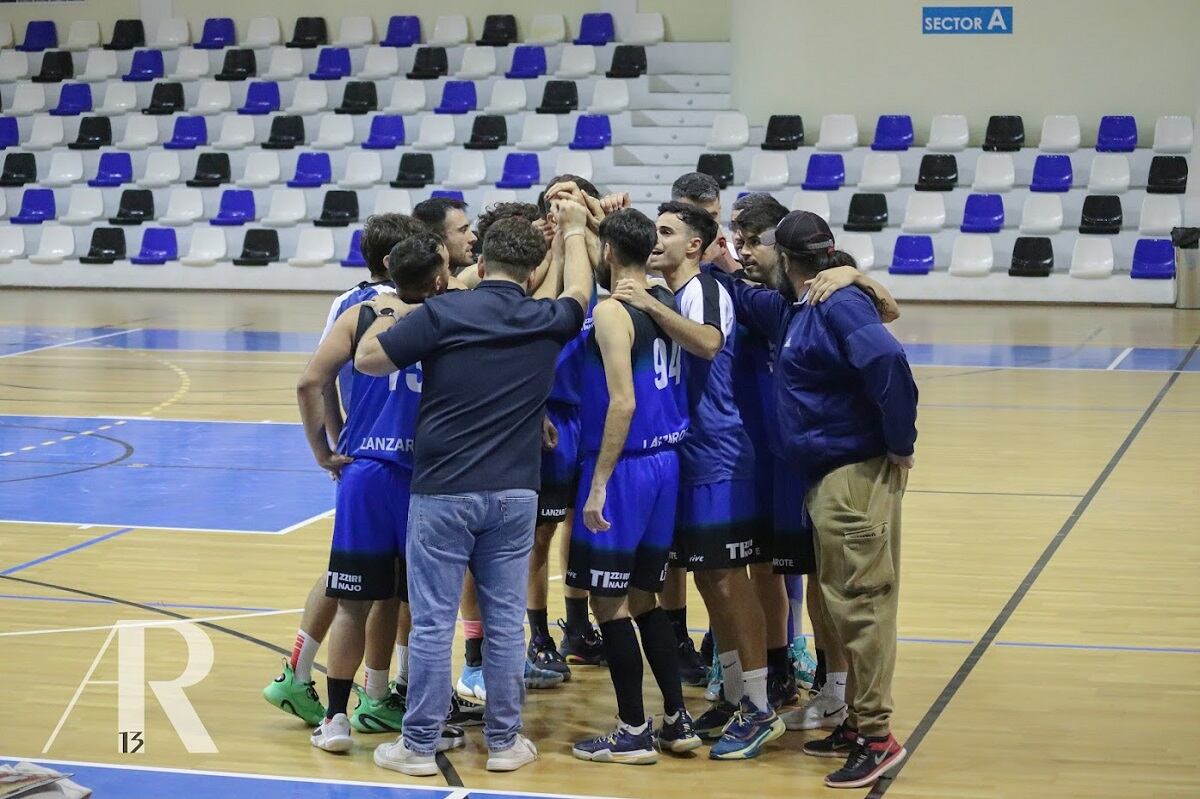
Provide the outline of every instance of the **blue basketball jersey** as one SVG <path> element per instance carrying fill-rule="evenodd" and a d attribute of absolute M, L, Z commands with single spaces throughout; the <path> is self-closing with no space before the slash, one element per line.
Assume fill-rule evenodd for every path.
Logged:
<path fill-rule="evenodd" d="M 340 295 L 333 302 L 321 338 L 322 342 L 328 335 L 337 319 L 348 309 L 360 303 L 370 300 L 382 292 L 394 292 L 394 286 L 389 280 L 376 283 L 363 281 Z M 343 409 L 348 413 L 351 406 L 353 379 L 352 366 L 348 363 L 340 371 L 338 377 L 338 389 Z"/>
<path fill-rule="evenodd" d="M 733 386 L 734 398 L 755 451 L 756 457 L 769 459 L 777 444 L 775 432 L 775 408 L 773 378 L 773 356 L 770 342 L 739 323 L 737 327 L 736 356 L 733 363 Z"/>
<path fill-rule="evenodd" d="M 594 294 L 581 332 L 562 348 L 555 365 L 555 380 L 548 398 L 549 402 L 578 406 L 580 402 L 580 394 L 583 378 L 584 348 L 593 324 L 591 312 L 595 305 Z"/>
<path fill-rule="evenodd" d="M 348 454 L 356 458 L 369 458 L 393 463 L 411 470 L 413 463 L 413 446 L 422 390 L 423 376 L 420 362 L 383 378 L 375 378 L 384 382 L 384 388 L 377 412 L 370 418 L 370 422 L 354 433 L 354 437 L 346 440 L 350 448 Z M 369 392 L 372 402 L 376 401 L 378 391 L 373 387 Z"/>
<path fill-rule="evenodd" d="M 698 323 L 712 326 L 723 332 L 723 347 L 711 361 L 685 352 L 681 356 L 690 428 L 679 446 L 681 484 L 701 484 L 753 476 L 754 451 L 733 396 L 733 366 L 735 358 L 736 326 L 731 296 L 715 277 L 701 271 L 674 294 L 675 305 L 682 316 Z"/>
<path fill-rule="evenodd" d="M 634 339 L 631 355 L 636 406 L 624 448 L 625 454 L 637 454 L 675 445 L 687 430 L 679 348 L 646 313 L 622 303 L 633 323 Z M 580 411 L 581 427 L 581 453 L 594 455 L 600 448 L 609 401 L 609 395 L 601 352 L 593 329 L 588 336 L 584 352 Z M 648 289 L 654 297 L 668 306 L 672 304 L 670 291 L 660 286 Z"/>

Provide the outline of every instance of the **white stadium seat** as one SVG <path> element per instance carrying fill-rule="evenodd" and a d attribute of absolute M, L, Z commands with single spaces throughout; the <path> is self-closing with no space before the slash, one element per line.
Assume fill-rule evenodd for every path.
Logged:
<path fill-rule="evenodd" d="M 26 82 L 21 82 L 16 85 L 14 90 L 13 99 L 9 107 L 5 109 L 5 113 L 10 116 L 28 116 L 45 110 L 46 104 L 46 97 L 43 85 Z M 1 58 L 6 53 L 0 53 Z M 17 54 L 24 57 L 24 53 Z"/>
<path fill-rule="evenodd" d="M 837 238 L 837 248 L 853 257 L 858 268 L 863 271 L 868 271 L 875 266 L 875 255 L 873 239 L 868 233 L 841 233 Z"/>
<path fill-rule="evenodd" d="M 652 45 L 661 42 L 664 37 L 664 21 L 662 15 L 658 13 L 638 13 L 631 16 L 625 26 L 621 39 L 622 43 L 637 45 Z"/>
<path fill-rule="evenodd" d="M 166 18 L 159 23 L 154 35 L 148 45 L 156 49 L 165 50 L 176 49 L 190 43 L 190 37 L 187 20 L 180 18 Z"/>
<path fill-rule="evenodd" d="M 1069 273 L 1072 277 L 1094 279 L 1111 277 L 1114 270 L 1114 257 L 1111 240 L 1108 236 L 1093 236 L 1081 235 L 1075 241 Z"/>
<path fill-rule="evenodd" d="M 571 79 L 587 77 L 596 72 L 595 47 L 588 45 L 581 45 L 567 44 L 562 47 L 560 63 L 554 77 Z"/>
<path fill-rule="evenodd" d="M 301 230 L 297 239 L 296 254 L 288 259 L 288 264 L 292 266 L 309 267 L 318 267 L 334 259 L 334 239 L 331 231 L 324 228 L 306 228 Z"/>
<path fill-rule="evenodd" d="M 585 151 L 572 151 L 568 150 L 560 153 L 556 159 L 554 175 L 571 174 L 592 181 L 594 170 L 591 154 Z"/>
<path fill-rule="evenodd" d="M 927 149 L 934 152 L 959 152 L 966 148 L 969 137 L 969 130 L 966 117 L 962 115 L 936 115 L 932 118 Z"/>
<path fill-rule="evenodd" d="M 304 191 L 297 189 L 276 188 L 272 194 L 267 215 L 261 219 L 261 224 L 272 227 L 290 227 L 305 219 L 307 210 Z"/>
<path fill-rule="evenodd" d="M 446 148 L 454 143 L 455 132 L 454 121 L 450 115 L 444 115 L 428 114 L 423 117 L 421 121 L 417 140 L 413 143 L 413 147 L 419 150 L 438 150 Z"/>
<path fill-rule="evenodd" d="M 1159 116 L 1156 121 L 1153 145 L 1154 153 L 1172 153 L 1185 154 L 1191 151 L 1193 144 L 1193 119 L 1189 116 Z"/>
<path fill-rule="evenodd" d="M 477 187 L 486 180 L 486 163 L 482 152 L 475 150 L 455 149 L 450 156 L 448 172 L 445 179 L 441 181 L 443 186 L 453 189 L 469 189 Z"/>
<path fill-rule="evenodd" d="M 1031 193 L 1025 197 L 1020 225 L 1020 232 L 1024 234 L 1037 234 L 1042 235 L 1056 233 L 1062 229 L 1064 214 L 1060 195 L 1055 193 Z"/>
<path fill-rule="evenodd" d="M 26 53 L 12 50 L 0 51 L 0 82 L 13 82 L 27 76 L 29 71 L 28 57 Z"/>
<path fill-rule="evenodd" d="M 555 44 L 563 41 L 567 35 L 564 17 L 560 14 L 538 14 L 533 17 L 531 26 L 525 39 L 525 43 L 536 44 Z"/>
<path fill-rule="evenodd" d="M 175 69 L 165 78 L 170 81 L 185 82 L 197 80 L 210 74 L 209 50 L 184 49 L 179 52 Z"/>
<path fill-rule="evenodd" d="M 326 110 L 329 104 L 329 97 L 326 81 L 300 80 L 295 83 L 295 91 L 292 102 L 283 112 L 287 114 L 306 115 Z"/>
<path fill-rule="evenodd" d="M 857 121 L 853 115 L 845 114 L 827 114 L 822 118 L 818 140 L 816 145 L 817 149 L 839 151 L 852 149 L 858 145 L 858 132 Z"/>
<path fill-rule="evenodd" d="M 521 136 L 517 144 L 518 149 L 527 150 L 544 150 L 550 148 L 558 143 L 559 130 L 557 118 L 553 115 L 527 114 L 524 118 Z"/>
<path fill-rule="evenodd" d="M 384 110 L 389 113 L 408 115 L 423 110 L 427 101 L 424 81 L 400 79 L 394 84 L 388 106 Z"/>
<path fill-rule="evenodd" d="M 754 154 L 751 164 L 750 173 L 745 185 L 747 189 L 771 191 L 783 188 L 789 182 L 789 174 L 787 153 L 762 151 Z"/>
<path fill-rule="evenodd" d="M 487 208 L 493 205 L 505 203 L 517 202 L 519 198 L 515 190 L 507 189 L 497 189 L 493 188 L 485 191 L 483 196 L 482 207 Z"/>
<path fill-rule="evenodd" d="M 166 210 L 157 221 L 161 224 L 171 226 L 188 226 L 203 219 L 204 215 L 203 197 L 200 189 L 188 187 L 178 187 L 172 190 L 168 198 Z"/>
<path fill-rule="evenodd" d="M 36 264 L 59 264 L 65 259 L 74 255 L 75 247 L 74 231 L 70 228 L 59 225 L 41 225 L 41 235 L 37 252 L 29 256 L 30 262 Z"/>
<path fill-rule="evenodd" d="M 83 166 L 82 153 L 75 151 L 61 149 L 53 153 L 47 173 L 40 181 L 42 186 L 53 187 L 64 187 L 83 180 Z"/>
<path fill-rule="evenodd" d="M 224 150 L 240 149 L 255 143 L 255 129 L 253 116 L 227 115 L 223 120 L 219 134 L 212 146 L 217 149 Z"/>
<path fill-rule="evenodd" d="M 76 77 L 80 82 L 96 83 L 103 82 L 115 78 L 118 72 L 118 62 L 116 52 L 100 49 L 93 49 L 88 54 L 83 72 Z"/>
<path fill-rule="evenodd" d="M 1006 192 L 1013 187 L 1015 180 L 1015 166 L 1011 153 L 985 152 L 980 154 L 976 162 L 973 190 L 980 192 Z"/>
<path fill-rule="evenodd" d="M 19 226 L 0 226 L 0 263 L 8 264 L 25 254 L 25 244 L 23 231 Z"/>
<path fill-rule="evenodd" d="M 373 151 L 359 150 L 353 150 L 347 157 L 343 177 L 337 182 L 339 187 L 345 189 L 355 189 L 366 188 L 383 181 L 383 173 L 382 162 L 378 153 Z"/>
<path fill-rule="evenodd" d="M 95 108 L 94 114 L 104 116 L 117 116 L 132 112 L 137 108 L 138 101 L 136 89 L 136 84 L 112 81 L 107 83 L 104 92 L 103 100 L 99 106 Z"/>
<path fill-rule="evenodd" d="M 393 77 L 398 73 L 400 66 L 398 48 L 390 47 L 373 46 L 366 49 L 364 60 L 364 65 L 357 75 L 358 80 L 379 80 Z"/>
<path fill-rule="evenodd" d="M 924 233 L 940 231 L 945 225 L 946 219 L 946 210 L 942 193 L 922 192 L 916 192 L 909 196 L 902 225 L 902 230 L 907 233 Z"/>
<path fill-rule="evenodd" d="M 193 114 L 210 115 L 223 113 L 230 110 L 232 106 L 232 97 L 229 82 L 205 81 L 199 85 L 196 104 L 188 111 Z"/>
<path fill-rule="evenodd" d="M 102 191 L 98 188 L 84 187 L 76 187 L 71 190 L 66 211 L 58 220 L 61 224 L 74 225 L 83 225 L 90 224 L 104 216 L 104 200 Z"/>
<path fill-rule="evenodd" d="M 79 52 L 101 47 L 101 35 L 99 23 L 93 20 L 80 20 L 71 21 L 66 40 L 62 46 L 64 50 Z"/>
<path fill-rule="evenodd" d="M 477 46 L 471 45 L 464 49 L 461 65 L 459 69 L 455 74 L 456 79 L 470 80 L 487 78 L 495 74 L 497 67 L 495 52 L 497 48 L 488 46 Z"/>
<path fill-rule="evenodd" d="M 22 146 L 27 150 L 48 150 L 61 145 L 65 136 L 63 121 L 61 117 L 40 115 L 33 118 L 29 137 Z"/>
<path fill-rule="evenodd" d="M 427 42 L 432 45 L 453 45 L 465 43 L 469 37 L 467 18 L 462 15 L 445 15 L 437 17 L 432 33 Z"/>
<path fill-rule="evenodd" d="M 174 151 L 161 150 L 148 153 L 142 177 L 136 183 L 143 188 L 162 188 L 176 182 L 180 181 L 182 170 L 178 154 Z"/>
<path fill-rule="evenodd" d="M 858 183 L 858 188 L 865 191 L 878 191 L 885 192 L 893 190 L 899 186 L 901 178 L 901 168 L 899 156 L 896 152 L 869 152 L 864 157 L 861 176 Z"/>
<path fill-rule="evenodd" d="M 490 100 L 484 109 L 484 113 L 500 115 L 516 113 L 526 108 L 528 100 L 524 80 L 501 79 L 493 84 Z"/>
<path fill-rule="evenodd" d="M 985 234 L 961 234 L 955 238 L 952 250 L 949 273 L 956 276 L 974 277 L 986 275 L 992 270 L 994 259 L 991 237 Z"/>
<path fill-rule="evenodd" d="M 0 22 L 0 48 L 9 48 L 13 46 L 14 42 L 13 28 L 11 22 L 4 20 Z"/>
<path fill-rule="evenodd" d="M 372 19 L 368 16 L 346 16 L 341 19 L 338 35 L 332 44 L 343 47 L 359 47 L 375 42 L 375 37 Z"/>
<path fill-rule="evenodd" d="M 190 244 L 188 252 L 180 258 L 180 263 L 186 266 L 210 266 L 226 258 L 227 250 L 225 231 L 218 227 L 209 227 L 199 226 L 192 230 Z"/>
<path fill-rule="evenodd" d="M 1093 192 L 1110 193 L 1122 193 L 1128 190 L 1130 182 L 1130 168 L 1129 161 L 1126 155 L 1118 153 L 1102 153 L 1094 156 L 1089 175 L 1088 190 Z"/>
<path fill-rule="evenodd" d="M 277 153 L 269 150 L 258 150 L 248 153 L 241 178 L 236 181 L 237 186 L 245 188 L 261 188 L 279 182 L 281 178 L 281 167 Z"/>
<path fill-rule="evenodd" d="M 1076 151 L 1080 145 L 1081 135 L 1078 117 L 1074 115 L 1049 115 L 1044 118 L 1039 145 L 1039 150 L 1047 153 L 1068 153 Z"/>
<path fill-rule="evenodd" d="M 317 149 L 340 149 L 353 143 L 354 131 L 353 118 L 347 115 L 325 114 L 321 116 L 317 135 L 311 146 Z"/>
<path fill-rule="evenodd" d="M 828 193 L 819 191 L 797 191 L 792 196 L 790 210 L 806 211 L 818 215 L 828 223 L 831 217 L 831 210 Z M 839 238 L 839 245 L 843 239 Z"/>
<path fill-rule="evenodd" d="M 735 111 L 715 112 L 706 147 L 707 150 L 726 151 L 737 151 L 749 143 L 750 130 L 748 120 L 744 114 Z"/>
<path fill-rule="evenodd" d="M 1175 195 L 1147 194 L 1143 201 L 1140 212 L 1138 231 L 1142 235 L 1165 236 L 1170 234 L 1171 229 L 1182 225 L 1182 213 L 1179 200 Z"/>
<path fill-rule="evenodd" d="M 240 43 L 240 47 L 252 49 L 262 49 L 280 44 L 282 40 L 282 30 L 278 19 L 273 17 L 257 17 L 250 20 Z"/>
<path fill-rule="evenodd" d="M 157 118 L 153 116 L 129 115 L 126 119 L 126 125 L 123 137 L 117 144 L 119 148 L 129 150 L 140 150 L 157 143 L 159 134 Z"/>
<path fill-rule="evenodd" d="M 587 109 L 588 114 L 616 114 L 628 110 L 630 103 L 628 84 L 627 80 L 602 78 L 596 82 L 592 102 Z"/>
<path fill-rule="evenodd" d="M 272 48 L 266 71 L 260 76 L 263 80 L 284 81 L 296 79 L 303 71 L 302 51 L 298 49 L 291 49 L 279 46 Z"/>
<path fill-rule="evenodd" d="M 413 204 L 409 192 L 404 189 L 387 188 L 378 190 L 375 196 L 375 205 L 372 213 L 376 214 L 385 213 L 392 213 L 411 214 Z"/>

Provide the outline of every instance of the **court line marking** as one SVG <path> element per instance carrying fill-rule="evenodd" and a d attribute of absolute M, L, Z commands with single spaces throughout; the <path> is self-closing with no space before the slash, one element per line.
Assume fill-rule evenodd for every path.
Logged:
<path fill-rule="evenodd" d="M 277 535 L 285 535 L 313 523 L 318 520 L 331 516 L 336 510 L 332 508 L 323 512 L 314 515 L 304 520 L 291 525 L 276 532 Z"/>
<path fill-rule="evenodd" d="M 1105 368 L 1106 371 L 1113 371 L 1134 351 L 1135 347 L 1127 347 L 1109 364 Z"/>
<path fill-rule="evenodd" d="M 876 799 L 883 796 L 909 763 L 924 739 L 1018 607 L 1028 594 L 1062 544 L 1084 514 L 1150 419 L 1200 348 L 1199 336 L 1177 368 L 1170 375 L 1058 531 L 1051 539 L 1003 607 L 910 734 L 905 744 L 909 755 L 889 773 L 880 779 L 867 795 L 867 799 Z"/>
<path fill-rule="evenodd" d="M 18 451 L 23 452 L 30 451 L 40 447 L 52 446 L 59 442 L 66 442 L 82 436 L 94 436 L 97 432 L 110 430 L 115 426 L 125 425 L 127 420 L 114 420 L 112 424 L 98 426 L 92 429 L 81 431 L 63 436 L 57 439 L 48 440 L 36 445 L 32 445 L 21 447 Z M 13 451 L 0 452 L 0 457 L 7 457 L 15 454 L 14 450 Z M 104 419 L 96 418 L 95 421 L 103 421 Z M 110 464 L 94 464 L 100 466 Z M 35 417 L 24 417 L 27 418 L 37 418 Z"/>
<path fill-rule="evenodd" d="M 44 596 L 38 595 L 14 594 L 0 593 L 0 600 L 29 601 L 39 601 L 61 603 L 103 605 L 113 605 L 120 604 L 109 600 Z M 251 612 L 276 610 L 272 608 L 208 604 L 159 602 L 145 602 L 148 606 L 159 608 L 204 610 L 221 610 Z"/>
<path fill-rule="evenodd" d="M 8 568 L 0 571 L 0 575 L 7 575 L 14 574 L 23 570 L 60 557 L 122 535 L 132 531 L 137 528 L 129 526 L 90 539 L 34 559 Z"/>
<path fill-rule="evenodd" d="M 115 624 L 79 627 L 53 628 L 0 632 L 0 637 L 18 637 L 109 630 L 118 626 L 133 627 L 147 627 L 174 626 L 184 623 L 202 624 L 208 622 L 295 614 L 304 612 L 302 607 L 293 609 L 260 611 L 249 613 L 229 614 L 207 617 L 186 617 L 161 620 L 152 620 Z"/>
<path fill-rule="evenodd" d="M 131 526 L 141 530 L 152 531 L 185 532 L 231 534 L 260 535 L 273 536 L 280 535 L 279 531 L 259 530 L 244 530 L 216 528 L 175 527 L 137 524 Z M 93 521 L 87 522 L 70 520 L 66 521 L 56 521 L 17 519 L 0 519 L 0 524 L 27 525 L 68 526 L 85 527 L 100 526 L 113 527 L 124 526 L 119 524 Z"/>
<path fill-rule="evenodd" d="M 15 418 L 36 419 L 40 418 L 55 419 L 71 419 L 83 421 L 105 421 L 110 420 L 133 421 L 171 422 L 209 424 L 232 424 L 253 425 L 268 424 L 301 426 L 301 422 L 262 420 L 243 420 L 161 417 L 149 417 L 133 415 L 113 415 L 95 416 L 83 415 L 0 413 L 0 418 Z"/>
<path fill-rule="evenodd" d="M 90 342 L 92 342 L 142 331 L 144 328 L 135 328 L 127 329 L 81 339 L 71 340 L 29 349 L 5 353 L 0 353 L 0 359 L 49 350 Z"/>

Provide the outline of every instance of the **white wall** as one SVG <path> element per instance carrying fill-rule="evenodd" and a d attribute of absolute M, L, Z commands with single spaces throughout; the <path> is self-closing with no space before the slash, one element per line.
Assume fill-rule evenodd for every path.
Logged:
<path fill-rule="evenodd" d="M 1013 35 L 922 35 L 920 1 L 901 0 L 737 0 L 732 19 L 735 104 L 761 125 L 771 113 L 800 113 L 814 136 L 822 114 L 852 113 L 858 116 L 864 139 L 870 136 L 876 116 L 883 113 L 913 114 L 919 143 L 927 136 L 930 116 L 937 113 L 961 113 L 969 117 L 973 141 L 981 141 L 989 114 L 1021 114 L 1025 119 L 1028 142 L 1036 144 L 1044 115 L 1055 113 L 1079 115 L 1085 144 L 1093 143 L 1099 118 L 1105 114 L 1134 114 L 1139 121 L 1139 141 L 1149 144 L 1157 115 L 1195 113 L 1200 73 L 1200 50 L 1195 39 L 1200 20 L 1200 2 L 1193 0 L 1001 0 L 1014 8 Z"/>

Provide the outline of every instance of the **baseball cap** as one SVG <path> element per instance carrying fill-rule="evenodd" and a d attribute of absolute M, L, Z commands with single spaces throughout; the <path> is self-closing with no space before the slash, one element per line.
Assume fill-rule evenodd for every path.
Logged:
<path fill-rule="evenodd" d="M 794 253 L 832 251 L 835 246 L 834 237 L 828 225 L 823 218 L 811 212 L 798 210 L 791 212 L 781 220 L 773 230 L 764 231 L 760 238 L 761 243 L 768 246 L 777 244 L 781 247 Z"/>

